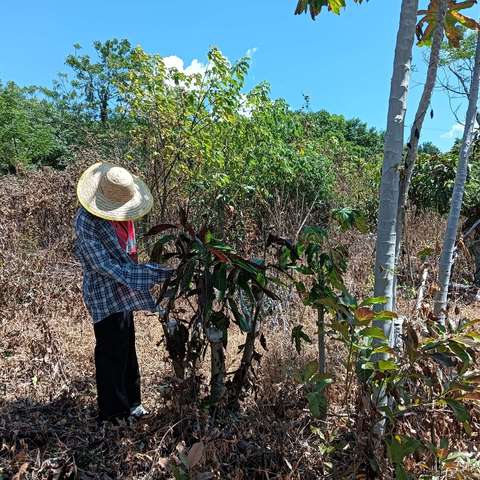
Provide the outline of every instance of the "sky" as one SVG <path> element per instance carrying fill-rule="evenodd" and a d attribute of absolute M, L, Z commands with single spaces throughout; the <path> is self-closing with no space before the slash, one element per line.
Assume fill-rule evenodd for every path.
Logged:
<path fill-rule="evenodd" d="M 73 44 L 80 43 L 83 53 L 92 53 L 92 41 L 126 37 L 134 45 L 140 44 L 146 51 L 172 57 L 174 61 L 192 69 L 205 61 L 209 47 L 216 46 L 233 61 L 248 52 L 253 56 L 247 88 L 263 81 L 270 82 L 272 98 L 284 97 L 293 108 L 300 108 L 304 102 L 303 95 L 309 95 L 311 110 L 323 109 L 350 118 L 356 117 L 382 131 L 385 127 L 395 42 L 401 0 L 372 0 L 359 6 L 351 1 L 339 17 L 325 11 L 313 22 L 308 15 L 293 16 L 297 0 L 245 0 L 238 2 L 211 0 L 84 0 L 75 2 L 62 0 L 2 0 L 2 27 L 0 31 L 0 81 L 12 80 L 21 85 L 50 85 L 58 72 L 69 72 L 63 61 L 73 50 Z M 426 119 L 421 141 L 430 141 L 445 151 L 462 132 L 450 110 L 448 99 L 443 92 L 436 91 L 432 103 L 434 117 Z M 407 132 L 421 94 L 425 71 L 424 50 L 416 47 L 406 123 Z M 469 16 L 479 17 L 480 5 L 469 10 Z"/>

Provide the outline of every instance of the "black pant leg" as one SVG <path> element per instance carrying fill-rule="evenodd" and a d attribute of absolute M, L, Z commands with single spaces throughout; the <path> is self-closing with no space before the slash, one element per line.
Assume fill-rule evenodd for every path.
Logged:
<path fill-rule="evenodd" d="M 124 315 L 128 316 L 129 330 L 129 345 L 127 366 L 126 373 L 126 384 L 128 400 L 130 409 L 137 407 L 141 404 L 141 388 L 140 375 L 135 344 L 135 329 L 133 312 L 128 312 Z"/>
<path fill-rule="evenodd" d="M 129 416 L 129 402 L 126 383 L 126 377 L 129 355 L 131 327 L 128 316 L 123 312 L 113 314 L 94 324 L 94 328 L 96 340 L 95 353 L 96 377 L 98 405 L 101 419 L 123 418 Z"/>

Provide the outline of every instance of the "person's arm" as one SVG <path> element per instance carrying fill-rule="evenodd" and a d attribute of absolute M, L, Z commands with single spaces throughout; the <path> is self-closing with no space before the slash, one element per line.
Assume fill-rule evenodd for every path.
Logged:
<path fill-rule="evenodd" d="M 137 264 L 133 262 L 121 263 L 112 258 L 108 253 L 101 241 L 98 239 L 94 221 L 88 218 L 80 218 L 77 220 L 76 231 L 77 236 L 76 243 L 76 247 L 77 255 L 81 256 L 82 262 L 91 269 L 102 275 L 108 276 L 119 283 L 126 285 L 130 288 L 136 290 L 148 290 L 153 286 L 168 279 L 172 274 L 173 270 L 161 266 L 156 264 Z"/>

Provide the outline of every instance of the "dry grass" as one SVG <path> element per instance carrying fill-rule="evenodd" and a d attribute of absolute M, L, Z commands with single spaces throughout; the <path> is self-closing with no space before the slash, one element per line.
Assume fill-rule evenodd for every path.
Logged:
<path fill-rule="evenodd" d="M 202 459 L 192 473 L 192 478 L 264 479 L 368 478 L 367 459 L 362 447 L 358 405 L 353 404 L 355 394 L 345 402 L 343 352 L 336 344 L 328 344 L 328 365 L 337 380 L 329 392 L 331 403 L 330 414 L 325 421 L 313 421 L 308 413 L 301 388 L 292 381 L 292 374 L 316 354 L 312 345 L 299 357 L 290 344 L 290 329 L 298 320 L 305 324 L 312 335 L 315 330 L 312 314 L 297 304 L 293 294 L 266 324 L 268 349 L 256 371 L 258 387 L 244 403 L 240 412 L 234 416 L 223 414 L 209 417 L 197 406 L 177 404 L 172 392 L 176 387 L 163 349 L 161 329 L 156 316 L 136 315 L 137 347 L 142 372 L 144 404 L 153 412 L 149 419 L 133 426 L 98 427 L 95 420 L 96 411 L 93 354 L 93 332 L 81 299 L 81 270 L 72 255 L 72 220 L 76 207 L 74 183 L 81 165 L 60 173 L 46 170 L 30 174 L 24 178 L 4 177 L 0 180 L 0 203 L 3 210 L 0 230 L 0 478 L 62 479 L 67 478 L 94 479 L 152 479 L 173 478 L 165 460 L 175 461 L 181 442 L 188 447 L 201 439 L 206 446 Z M 348 244 L 352 261 L 349 273 L 349 284 L 359 296 L 369 296 L 373 279 L 370 275 L 375 238 L 352 233 L 341 238 Z M 414 251 L 420 244 L 437 241 L 441 223 L 437 220 L 410 225 L 408 248 Z M 238 332 L 232 339 L 227 361 L 229 371 L 236 364 L 236 347 L 243 338 Z M 410 309 L 413 299 L 402 299 L 402 308 Z M 469 316 L 476 312 L 476 307 L 469 307 Z M 319 433 L 313 433 L 312 427 L 319 427 Z M 419 240 L 411 239 L 414 231 Z M 384 478 L 390 478 L 387 469 Z"/>

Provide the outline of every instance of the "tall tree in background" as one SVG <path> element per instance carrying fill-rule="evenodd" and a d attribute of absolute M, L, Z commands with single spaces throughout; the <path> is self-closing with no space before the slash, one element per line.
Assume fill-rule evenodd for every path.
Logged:
<path fill-rule="evenodd" d="M 58 112 L 48 100 L 38 95 L 38 89 L 34 87 L 20 87 L 13 82 L 9 82 L 5 85 L 0 84 L 0 175 L 7 173 L 15 173 L 32 166 L 47 165 L 55 166 L 61 163 L 62 156 L 67 153 L 67 146 L 65 140 L 66 132 L 60 128 L 61 123 Z"/>
<path fill-rule="evenodd" d="M 66 64 L 72 68 L 75 74 L 75 78 L 71 83 L 75 93 L 76 100 L 81 100 L 80 109 L 88 112 L 91 117 L 99 120 L 102 126 L 106 126 L 110 117 L 110 113 L 120 96 L 117 86 L 118 80 L 124 70 L 125 60 L 132 53 L 131 43 L 125 39 L 121 40 L 114 39 L 103 42 L 95 41 L 93 45 L 100 61 L 93 63 L 89 55 L 78 56 L 77 52 L 81 47 L 75 44 L 75 54 L 67 56 Z"/>
<path fill-rule="evenodd" d="M 480 38 L 477 33 L 477 42 L 475 56 L 473 75 L 470 83 L 469 101 L 458 165 L 452 197 L 451 205 L 441 254 L 439 264 L 438 283 L 440 287 L 435 299 L 434 313 L 440 323 L 444 325 L 445 321 L 449 286 L 455 245 L 468 170 L 468 162 L 474 134 L 480 78 Z"/>
<path fill-rule="evenodd" d="M 431 49 L 426 78 L 422 94 L 411 130 L 404 167 L 401 172 L 399 194 L 397 220 L 396 247 L 396 265 L 398 265 L 405 221 L 405 214 L 411 180 L 417 157 L 418 147 L 424 120 L 428 109 L 430 105 L 434 87 L 436 83 L 443 37 L 445 32 L 449 47 L 458 49 L 463 38 L 463 28 L 477 29 L 478 25 L 476 21 L 460 13 L 460 11 L 471 7 L 475 4 L 477 0 L 470 0 L 459 3 L 455 0 L 430 0 L 427 10 L 421 10 L 417 13 L 423 16 L 419 21 L 416 28 L 419 46 L 431 45 Z"/>

